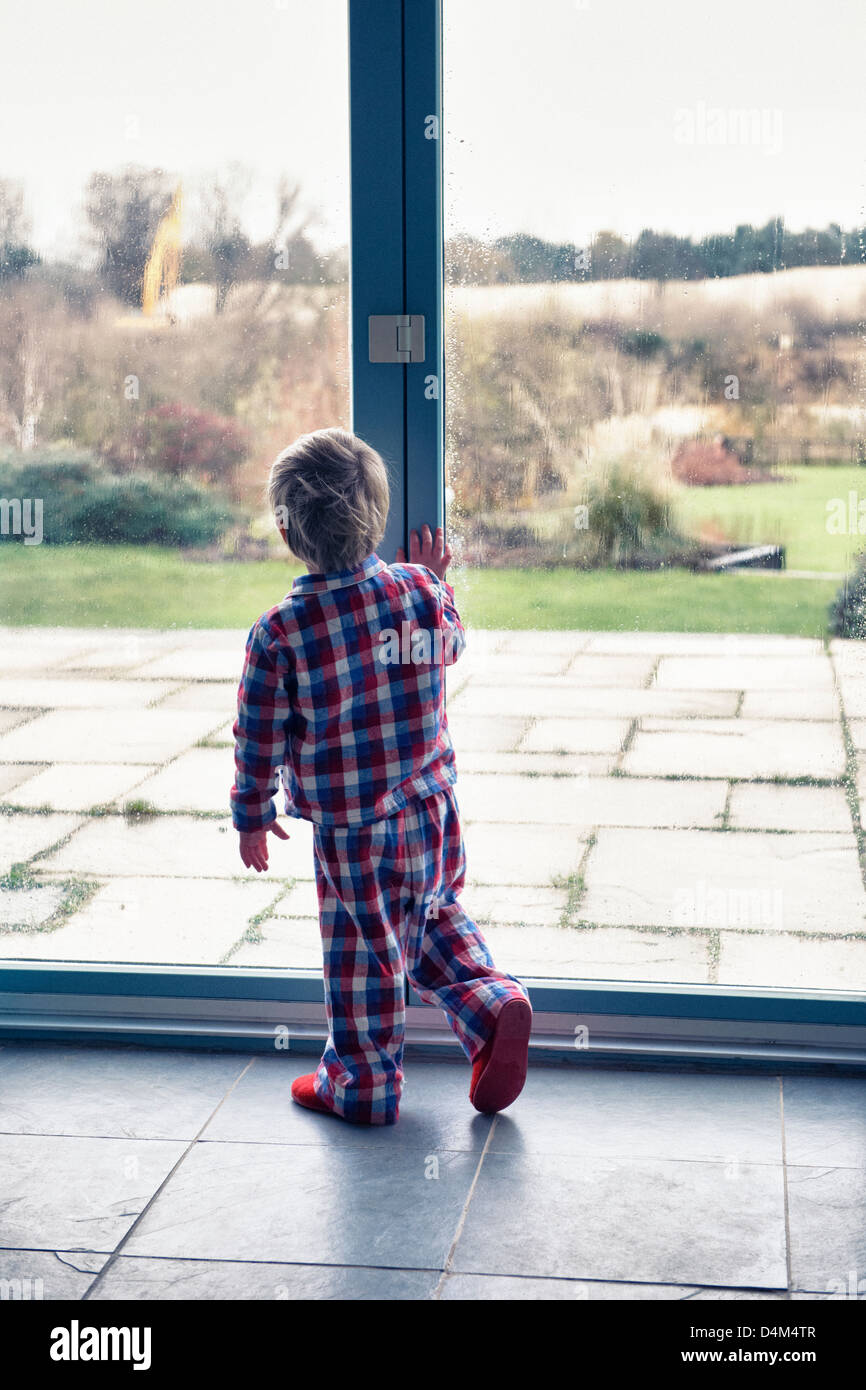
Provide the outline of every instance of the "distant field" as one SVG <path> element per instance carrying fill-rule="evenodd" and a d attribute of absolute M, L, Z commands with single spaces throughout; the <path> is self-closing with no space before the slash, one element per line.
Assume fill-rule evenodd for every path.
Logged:
<path fill-rule="evenodd" d="M 833 580 L 800 580 L 764 573 L 695 576 L 682 570 L 659 573 L 488 570 L 451 573 L 461 611 L 469 625 L 483 628 L 785 633 L 815 636 L 826 632 L 827 608 L 838 586 Z M 12 625 L 143 627 L 245 628 L 289 590 L 295 571 L 283 562 L 236 563 L 188 562 L 173 552 L 154 548 L 34 547 L 5 543 L 0 554 L 0 623 Z"/>
<path fill-rule="evenodd" d="M 561 311 L 589 319 L 606 319 L 656 328 L 676 323 L 692 325 L 717 313 L 725 314 L 744 308 L 767 324 L 774 317 L 786 313 L 791 303 L 825 323 L 860 321 L 866 311 L 866 265 L 798 267 L 767 274 L 759 273 L 701 280 L 605 280 L 580 283 L 448 286 L 446 308 L 475 318 L 498 313 Z"/>

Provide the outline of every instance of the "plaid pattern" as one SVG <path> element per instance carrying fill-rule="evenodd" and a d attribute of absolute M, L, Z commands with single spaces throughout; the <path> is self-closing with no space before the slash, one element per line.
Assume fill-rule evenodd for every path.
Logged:
<path fill-rule="evenodd" d="M 403 1083 L 404 981 L 407 976 L 423 1001 L 442 1008 L 468 1059 L 473 1060 L 491 1034 L 499 1010 L 510 998 L 528 996 L 516 978 L 496 970 L 482 935 L 457 900 L 464 883 L 466 863 L 458 810 L 452 787 L 413 802 L 386 819 L 359 827 L 314 826 L 315 860 L 324 961 L 325 994 L 329 1036 L 315 1079 L 316 1093 L 347 1120 L 367 1125 L 396 1122 Z"/>
<path fill-rule="evenodd" d="M 261 617 L 250 631 L 234 729 L 236 774 L 231 793 L 233 823 L 238 830 L 253 831 L 268 825 L 277 815 L 273 802 L 282 773 L 286 813 L 322 824 L 358 825 L 380 821 L 413 800 L 453 784 L 456 772 L 444 704 L 444 666 L 456 660 L 466 642 L 451 587 L 423 565 L 387 565 L 373 553 L 356 570 L 300 576 L 284 600 Z"/>

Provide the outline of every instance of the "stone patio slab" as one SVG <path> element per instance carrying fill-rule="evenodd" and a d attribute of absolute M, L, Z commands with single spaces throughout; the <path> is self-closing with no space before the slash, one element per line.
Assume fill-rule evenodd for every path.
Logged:
<path fill-rule="evenodd" d="M 4 675 L 42 671 L 51 672 L 61 663 L 92 650 L 95 644 L 89 632 L 63 629 L 5 628 L 0 631 L 0 649 L 3 653 L 2 668 Z"/>
<path fill-rule="evenodd" d="M 562 678 L 566 684 L 584 686 L 610 688 L 620 686 L 642 688 L 648 684 L 655 668 L 656 658 L 653 654 L 624 653 L 618 654 L 589 653 L 583 652 L 573 658 Z"/>
<path fill-rule="evenodd" d="M 637 632 L 594 632 L 589 635 L 587 650 L 593 652 L 649 652 L 659 655 L 676 655 L 732 658 L 742 656 L 799 656 L 824 655 L 824 649 L 821 640 L 770 634 L 729 634 Z"/>
<path fill-rule="evenodd" d="M 842 702 L 846 716 L 849 720 L 861 720 L 866 718 L 866 678 L 859 673 L 855 675 L 843 675 L 839 677 L 839 688 Z"/>
<path fill-rule="evenodd" d="M 57 763 L 45 768 L 34 768 L 35 775 L 15 789 L 14 796 L 10 798 L 15 804 L 30 808 L 51 807 L 55 811 L 80 812 L 126 800 L 142 780 L 154 769 L 152 765 L 110 764 L 79 764 Z"/>
<path fill-rule="evenodd" d="M 517 748 L 521 752 L 603 753 L 616 754 L 621 750 L 630 728 L 630 720 L 567 719 L 539 718 L 524 735 Z"/>
<path fill-rule="evenodd" d="M 27 710 L 19 709 L 0 709 L 0 734 L 4 733 L 21 725 L 37 715 L 39 712 L 36 708 Z"/>
<path fill-rule="evenodd" d="M 562 676 L 573 658 L 572 651 L 563 652 L 534 650 L 528 651 L 494 651 L 478 654 L 471 649 L 472 633 L 467 637 L 467 648 L 460 656 L 451 673 L 452 680 L 469 674 L 485 683 L 511 682 L 520 683 L 542 676 L 553 677 Z"/>
<path fill-rule="evenodd" d="M 800 689 L 831 690 L 833 686 L 833 671 L 827 658 L 823 656 L 740 655 L 735 657 L 690 657 L 668 656 L 661 658 L 655 682 L 659 688 L 666 688 L 759 691 Z"/>
<path fill-rule="evenodd" d="M 742 719 L 801 720 L 836 721 L 840 716 L 839 693 L 834 689 L 790 689 L 792 690 L 749 691 L 745 693 L 739 713 Z"/>
<path fill-rule="evenodd" d="M 694 983 L 709 983 L 709 935 L 693 932 L 657 932 L 634 930 L 620 927 L 540 928 L 492 925 L 484 927 L 483 932 L 498 968 L 523 978 L 535 976 L 556 978 L 597 979 Z"/>
<path fill-rule="evenodd" d="M 572 778 L 524 778 L 470 774 L 458 781 L 458 800 L 467 821 L 507 822 L 581 827 L 585 829 L 602 825 L 641 826 L 715 826 L 723 813 L 727 787 L 723 781 L 688 782 L 642 779 L 578 777 Z"/>
<path fill-rule="evenodd" d="M 68 672 L 127 673 L 149 661 L 179 648 L 183 641 L 183 636 L 177 632 L 111 630 L 104 634 L 94 633 L 95 644 L 64 659 L 58 666 L 59 670 Z"/>
<path fill-rule="evenodd" d="M 462 716 L 494 718 L 513 716 L 516 712 L 527 717 L 574 717 L 584 715 L 586 708 L 583 699 L 588 688 L 574 685 L 567 687 L 563 681 L 552 681 L 548 684 L 500 685 L 484 685 L 473 679 L 448 702 L 449 720 L 453 712 Z"/>
<path fill-rule="evenodd" d="M 175 690 L 160 702 L 159 707 L 163 709 L 188 710 L 198 712 L 215 712 L 234 721 L 237 711 L 238 682 L 216 682 L 196 681 Z"/>
<path fill-rule="evenodd" d="M 41 770 L 39 764 L 21 764 L 0 764 L 0 800 L 19 804 L 17 796 L 13 798 L 8 793 L 20 787 Z"/>
<path fill-rule="evenodd" d="M 592 634 L 586 631 L 540 630 L 529 630 L 515 631 L 499 630 L 496 650 L 506 653 L 515 653 L 519 655 L 537 654 L 544 655 L 554 654 L 570 657 L 587 648 Z M 467 634 L 468 643 L 475 644 L 480 634 L 478 630 L 470 629 Z M 488 640 L 493 639 L 495 633 L 489 632 Z"/>
<path fill-rule="evenodd" d="M 854 747 L 857 751 L 866 752 L 866 719 L 860 720 L 850 720 L 848 726 Z"/>
<path fill-rule="evenodd" d="M 568 905 L 568 892 L 563 889 L 533 886 L 486 887 L 476 886 L 470 881 L 460 899 L 468 915 L 481 925 L 494 924 L 558 928 Z"/>
<path fill-rule="evenodd" d="M 832 639 L 830 643 L 830 656 L 835 670 L 839 678 L 858 679 L 866 679 L 866 642 L 855 640 Z"/>
<path fill-rule="evenodd" d="M 64 889 L 58 885 L 46 885 L 35 888 L 13 890 L 0 888 L 0 933 L 4 933 L 16 928 L 31 928 L 40 926 L 61 906 L 64 896 Z"/>
<path fill-rule="evenodd" d="M 139 709 L 162 698 L 174 688 L 171 682 L 143 681 L 138 682 L 113 679 L 91 680 L 57 677 L 14 679 L 3 676 L 0 680 L 0 705 L 9 708 L 76 709 L 86 710 L 101 709 Z"/>
<path fill-rule="evenodd" d="M 17 813 L 13 815 L 0 814 L 0 874 L 6 874 L 14 863 L 25 863 L 72 832 L 75 828 L 83 823 L 81 817 L 72 815 L 32 815 Z"/>
<path fill-rule="evenodd" d="M 64 848 L 40 862 L 40 868 L 52 873 L 76 873 L 98 878 L 119 876 L 233 878 L 253 880 L 259 877 L 253 869 L 246 869 L 239 858 L 238 837 L 229 821 L 178 816 L 159 816 L 133 821 L 108 815 L 85 823 Z M 285 817 L 280 821 L 290 834 L 288 843 L 271 838 L 268 879 L 313 878 L 312 835 L 310 823 Z"/>
<path fill-rule="evenodd" d="M 866 901 L 853 834 L 764 834 L 760 833 L 602 829 L 587 861 L 586 892 L 578 911 L 579 920 L 601 925 L 649 925 L 696 928 L 763 930 L 839 934 L 866 930 Z"/>
<path fill-rule="evenodd" d="M 256 942 L 244 941 L 232 954 L 227 963 L 229 967 L 261 968 L 287 968 L 317 970 L 322 969 L 322 943 L 317 917 L 299 918 L 273 917 L 261 924 L 260 930 L 262 939 Z"/>
<path fill-rule="evenodd" d="M 236 689 L 241 677 L 244 663 L 246 634 L 239 644 L 223 644 L 198 648 L 187 645 L 177 650 L 155 658 L 136 668 L 135 673 L 139 678 L 158 679 L 183 679 L 201 681 L 233 681 Z"/>
<path fill-rule="evenodd" d="M 757 783 L 738 783 L 732 788 L 729 812 L 729 822 L 733 829 L 753 829 L 798 831 L 833 831 L 850 833 L 852 827 L 850 809 L 843 789 L 835 787 L 783 786 Z"/>
<path fill-rule="evenodd" d="M 643 717 L 664 717 L 684 719 L 701 718 L 732 718 L 737 715 L 740 696 L 737 692 L 689 691 L 616 687 L 612 688 L 582 687 L 569 717 L 578 718 L 597 717 L 633 719 Z"/>
<path fill-rule="evenodd" d="M 612 754 L 571 753 L 567 754 L 554 753 L 516 752 L 501 753 L 465 752 L 459 747 L 456 754 L 459 773 L 483 772 L 504 774 L 541 775 L 584 775 L 605 776 L 610 774 L 616 762 L 616 756 Z"/>
<path fill-rule="evenodd" d="M 761 986 L 796 989 L 833 989 L 866 992 L 866 940 L 815 939 L 794 934 L 756 933 L 722 932 L 717 981 L 723 985 Z"/>
<path fill-rule="evenodd" d="M 230 813 L 230 790 L 234 780 L 234 765 L 232 751 L 228 749 L 191 749 L 142 782 L 137 794 L 161 811 L 181 811 Z"/>
<path fill-rule="evenodd" d="M 624 771 L 632 775 L 752 778 L 793 777 L 838 778 L 845 772 L 845 751 L 840 727 L 834 724 L 799 721 L 716 720 L 694 721 L 686 726 L 671 720 L 645 719 L 622 763 Z"/>
<path fill-rule="evenodd" d="M 87 905 L 64 925 L 52 932 L 0 937 L 0 950 L 6 958 L 156 963 L 184 965 L 215 965 L 243 935 L 251 918 L 265 909 L 278 893 L 280 886 L 269 882 L 235 883 L 212 879 L 165 879 L 135 876 L 118 878 L 103 885 Z"/>
<path fill-rule="evenodd" d="M 297 881 L 279 901 L 274 911 L 274 916 L 292 918 L 312 918 L 318 920 L 319 909 L 317 891 L 315 880 L 304 880 Z"/>
<path fill-rule="evenodd" d="M 155 709 L 143 709 L 127 712 L 108 710 L 92 712 L 83 710 L 51 711 L 0 737 L 0 762 L 131 763 L 160 763 L 176 755 L 214 729 L 219 723 L 217 715 Z"/>
<path fill-rule="evenodd" d="M 494 824 L 477 821 L 464 825 L 464 838 L 469 876 L 473 885 L 485 884 L 493 886 L 512 885 L 550 884 L 552 880 L 568 878 L 577 873 L 587 842 L 587 835 L 574 828 L 555 826 Z"/>
<path fill-rule="evenodd" d="M 233 732 L 234 719 L 230 719 L 226 724 L 220 726 L 215 730 L 207 735 L 207 741 L 210 746 L 233 746 L 234 741 Z"/>
<path fill-rule="evenodd" d="M 515 749 L 529 722 L 529 716 L 504 716 L 493 720 L 483 715 L 464 714 L 454 709 L 450 700 L 447 710 L 452 741 L 457 752 L 507 752 Z"/>

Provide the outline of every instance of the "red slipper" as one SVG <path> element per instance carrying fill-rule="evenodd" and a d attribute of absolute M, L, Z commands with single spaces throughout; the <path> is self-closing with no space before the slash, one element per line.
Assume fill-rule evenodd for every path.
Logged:
<path fill-rule="evenodd" d="M 314 1088 L 315 1073 L 299 1076 L 292 1082 L 291 1089 L 292 1098 L 298 1103 L 308 1109 L 333 1115 L 336 1113 L 328 1104 L 319 1097 Z"/>
<path fill-rule="evenodd" d="M 528 1060 L 528 1047 L 532 1021 L 532 1008 L 526 999 L 513 998 L 504 1005 L 497 1016 L 494 1033 L 473 1063 L 469 1097 L 474 1107 L 482 1113 L 492 1113 L 505 1109 L 518 1097 L 525 1083 Z"/>

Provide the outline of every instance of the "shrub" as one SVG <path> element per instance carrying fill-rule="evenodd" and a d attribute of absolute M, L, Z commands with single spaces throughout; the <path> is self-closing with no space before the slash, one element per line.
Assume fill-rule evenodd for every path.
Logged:
<path fill-rule="evenodd" d="M 223 495 L 197 483 L 165 477 L 144 470 L 120 475 L 103 467 L 94 457 L 79 450 L 56 448 L 25 455 L 8 453 L 0 457 L 0 497 L 43 499 L 43 540 L 50 544 L 155 544 L 169 546 L 204 546 L 220 538 L 233 520 L 233 510 Z"/>
<path fill-rule="evenodd" d="M 233 419 L 178 403 L 160 405 L 148 410 L 126 437 L 107 446 L 104 453 L 107 462 L 121 470 L 143 468 L 173 476 L 207 480 L 216 485 L 230 485 L 237 469 L 246 456 L 248 445 L 246 434 Z"/>
<path fill-rule="evenodd" d="M 847 577 L 829 608 L 829 626 L 831 634 L 836 637 L 862 640 L 866 638 L 866 554 L 860 554 L 858 558 L 853 574 Z"/>
<path fill-rule="evenodd" d="M 588 531 L 593 543 L 596 563 L 602 565 L 630 563 L 655 540 L 671 535 L 669 508 L 665 500 L 641 479 L 623 467 L 614 467 L 602 478 L 593 481 L 588 492 Z"/>

